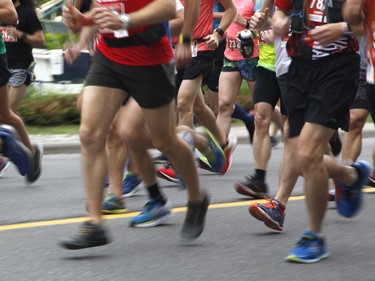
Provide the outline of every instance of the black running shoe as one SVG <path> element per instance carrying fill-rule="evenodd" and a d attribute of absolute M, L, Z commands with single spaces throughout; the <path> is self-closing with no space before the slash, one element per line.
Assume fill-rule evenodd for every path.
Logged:
<path fill-rule="evenodd" d="M 240 194 L 252 197 L 257 198 L 263 199 L 268 193 L 268 188 L 267 184 L 258 180 L 251 176 L 247 176 L 244 181 L 240 181 L 236 182 L 234 187 L 236 191 Z"/>
<path fill-rule="evenodd" d="M 41 144 L 38 144 L 34 145 L 35 149 L 35 153 L 33 156 L 33 163 L 32 167 L 28 172 L 26 176 L 26 181 L 30 184 L 36 181 L 40 176 L 42 168 L 43 148 Z"/>
<path fill-rule="evenodd" d="M 80 226 L 79 233 L 72 236 L 60 239 L 59 243 L 62 247 L 67 249 L 74 250 L 100 246 L 110 243 L 108 238 L 103 227 L 98 225 L 92 224 L 91 222 L 87 221 Z"/>
<path fill-rule="evenodd" d="M 188 208 L 185 220 L 180 234 L 182 239 L 185 241 L 191 241 L 198 238 L 202 234 L 204 227 L 205 222 L 205 218 L 209 204 L 210 200 L 209 196 L 205 191 L 203 199 L 201 202 L 197 203 L 188 202 Z"/>

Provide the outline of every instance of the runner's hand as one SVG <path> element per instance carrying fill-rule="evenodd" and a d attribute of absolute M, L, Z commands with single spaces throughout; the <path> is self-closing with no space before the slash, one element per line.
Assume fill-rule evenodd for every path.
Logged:
<path fill-rule="evenodd" d="M 322 46 L 326 46 L 344 36 L 344 31 L 342 25 L 342 23 L 330 23 L 332 24 L 327 24 L 320 26 L 318 26 L 308 32 L 309 36 L 315 41 L 319 42 Z"/>
<path fill-rule="evenodd" d="M 123 25 L 119 17 L 119 14 L 111 9 L 102 7 L 97 7 L 99 8 L 94 8 L 93 11 L 92 17 L 96 25 L 101 29 L 105 29 L 118 30 L 123 28 Z"/>
<path fill-rule="evenodd" d="M 216 49 L 217 47 L 218 49 L 220 36 L 217 32 L 213 32 L 215 33 L 208 35 L 202 39 L 206 40 L 206 42 L 207 46 L 211 49 Z"/>
<path fill-rule="evenodd" d="M 253 16 L 251 17 L 250 22 L 250 28 L 253 29 L 261 29 L 261 28 L 267 20 L 269 16 L 269 10 L 267 7 L 264 12 L 259 11 L 255 12 Z"/>
<path fill-rule="evenodd" d="M 176 66 L 178 70 L 184 69 L 186 66 L 190 61 L 192 57 L 192 54 L 191 45 L 183 43 L 181 43 L 176 45 L 175 52 Z"/>
<path fill-rule="evenodd" d="M 66 5 L 62 7 L 63 15 L 63 21 L 66 26 L 74 32 L 78 32 L 83 27 L 81 26 L 87 25 L 88 22 L 90 22 L 90 19 L 81 13 L 77 8 L 72 5 L 72 3 L 68 0 L 67 2 L 66 0 Z"/>

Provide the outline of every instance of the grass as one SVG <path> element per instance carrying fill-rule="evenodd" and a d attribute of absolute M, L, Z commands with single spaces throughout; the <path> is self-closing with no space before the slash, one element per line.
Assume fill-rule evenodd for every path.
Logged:
<path fill-rule="evenodd" d="M 51 134 L 49 135 L 56 134 L 78 134 L 79 129 L 79 125 L 62 125 L 60 126 L 26 126 L 27 131 L 30 135 L 47 134 Z"/>

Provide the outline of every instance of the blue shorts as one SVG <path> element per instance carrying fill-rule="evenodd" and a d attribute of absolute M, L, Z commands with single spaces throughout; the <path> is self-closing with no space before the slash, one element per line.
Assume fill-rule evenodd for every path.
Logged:
<path fill-rule="evenodd" d="M 244 60 L 234 61 L 230 60 L 226 58 L 224 58 L 223 69 L 222 67 L 222 72 L 233 72 L 237 71 L 240 72 L 242 78 L 249 81 L 255 81 L 256 77 L 256 67 L 258 62 L 258 58 L 242 59 Z"/>

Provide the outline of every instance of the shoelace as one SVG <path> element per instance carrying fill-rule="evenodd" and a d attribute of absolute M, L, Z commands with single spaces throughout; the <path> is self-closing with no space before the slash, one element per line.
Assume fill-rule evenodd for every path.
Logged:
<path fill-rule="evenodd" d="M 82 226 L 81 227 L 80 232 L 80 236 L 86 237 L 91 235 L 94 230 L 93 226 L 91 225 L 86 224 Z"/>
<path fill-rule="evenodd" d="M 267 202 L 263 205 L 267 208 L 277 209 L 279 206 L 276 202 L 276 201 L 266 196 L 264 196 L 264 199 L 268 201 L 269 202 Z"/>
<path fill-rule="evenodd" d="M 297 245 L 302 246 L 306 246 L 311 242 L 315 240 L 318 240 L 318 238 L 308 235 L 304 235 L 297 243 Z"/>

